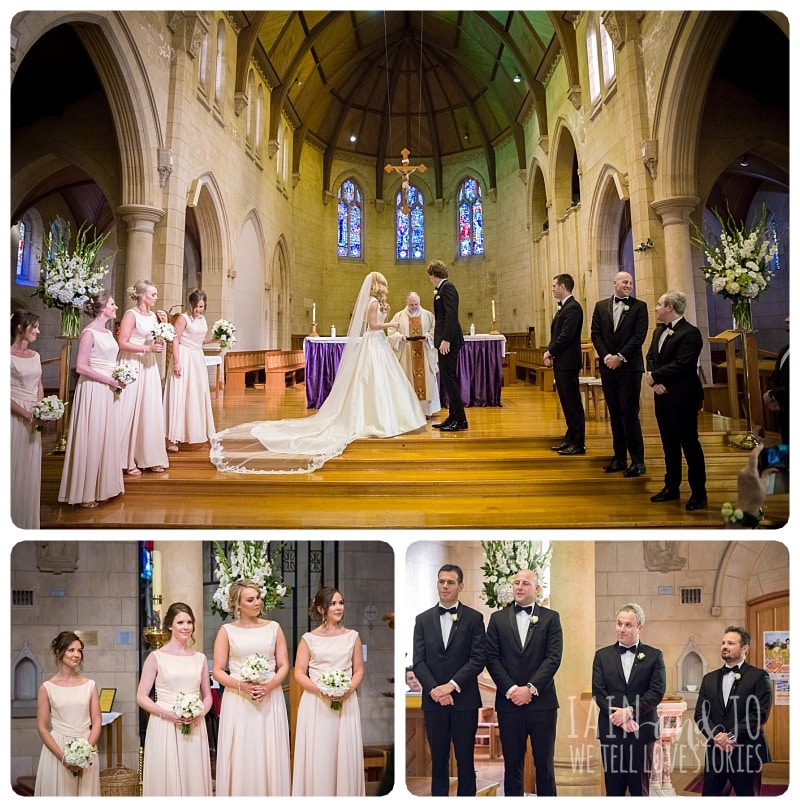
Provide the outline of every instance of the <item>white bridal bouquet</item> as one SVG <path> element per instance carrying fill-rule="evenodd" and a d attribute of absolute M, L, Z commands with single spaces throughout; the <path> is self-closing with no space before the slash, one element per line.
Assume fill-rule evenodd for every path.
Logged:
<path fill-rule="evenodd" d="M 32 412 L 35 418 L 44 421 L 54 421 L 59 419 L 64 415 L 65 409 L 64 403 L 55 395 L 50 395 L 45 397 L 34 405 Z M 36 431 L 42 431 L 43 427 L 37 424 Z"/>
<path fill-rule="evenodd" d="M 160 340 L 166 342 L 172 342 L 176 335 L 176 331 L 173 325 L 166 323 L 158 322 L 151 332 L 151 334 L 155 340 Z"/>
<path fill-rule="evenodd" d="M 236 328 L 234 324 L 226 320 L 221 319 L 215 322 L 212 327 L 212 340 L 219 340 L 221 349 L 226 349 L 233 348 L 237 341 L 235 335 Z"/>
<path fill-rule="evenodd" d="M 65 745 L 64 760 L 68 765 L 77 766 L 81 768 L 87 768 L 92 765 L 93 755 L 97 754 L 97 748 L 89 744 L 86 739 L 79 738 L 68 740 Z M 78 776 L 79 772 L 73 772 L 73 776 Z"/>
<path fill-rule="evenodd" d="M 318 687 L 322 693 L 330 697 L 341 697 L 348 691 L 351 681 L 351 676 L 347 671 L 341 670 L 328 670 L 323 673 L 317 683 Z M 341 710 L 342 706 L 341 701 L 333 700 L 330 705 L 332 709 L 336 711 Z"/>
<path fill-rule="evenodd" d="M 138 376 L 138 368 L 134 365 L 127 363 L 123 363 L 114 368 L 111 374 L 115 380 L 124 384 L 127 386 L 135 381 Z M 117 395 L 121 393 L 121 389 L 115 387 L 114 391 Z"/>
<path fill-rule="evenodd" d="M 240 670 L 240 674 L 243 680 L 250 683 L 265 683 L 272 679 L 274 673 L 270 668 L 268 659 L 259 653 L 247 655 L 242 664 Z"/>
<path fill-rule="evenodd" d="M 179 717 L 186 719 L 194 719 L 203 714 L 204 709 L 202 701 L 197 693 L 187 693 L 181 690 L 177 696 L 172 708 L 174 713 Z M 190 734 L 190 725 L 186 724 L 181 724 L 181 734 Z"/>

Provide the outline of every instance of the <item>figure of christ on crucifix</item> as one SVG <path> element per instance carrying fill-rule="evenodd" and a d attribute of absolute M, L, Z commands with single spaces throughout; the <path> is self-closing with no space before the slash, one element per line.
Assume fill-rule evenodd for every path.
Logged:
<path fill-rule="evenodd" d="M 410 153 L 408 149 L 404 148 L 401 152 L 402 166 L 394 166 L 388 163 L 385 167 L 385 172 L 390 173 L 394 171 L 400 175 L 402 179 L 401 189 L 402 207 L 401 209 L 404 214 L 408 214 L 410 210 L 408 202 L 409 176 L 416 172 L 422 173 L 427 169 L 423 163 L 418 166 L 409 166 L 409 159 Z"/>

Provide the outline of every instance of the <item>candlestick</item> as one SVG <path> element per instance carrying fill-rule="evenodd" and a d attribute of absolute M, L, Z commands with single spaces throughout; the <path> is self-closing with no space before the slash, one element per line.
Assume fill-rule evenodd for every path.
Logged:
<path fill-rule="evenodd" d="M 162 575 L 161 552 L 157 550 L 153 550 L 152 569 L 152 595 L 154 602 L 157 602 L 160 606 L 162 594 Z"/>
<path fill-rule="evenodd" d="M 494 299 L 491 301 L 492 311 L 492 318 L 493 322 L 496 320 L 495 303 Z"/>
<path fill-rule="evenodd" d="M 314 302 L 312 305 L 312 323 L 316 323 L 316 305 Z"/>

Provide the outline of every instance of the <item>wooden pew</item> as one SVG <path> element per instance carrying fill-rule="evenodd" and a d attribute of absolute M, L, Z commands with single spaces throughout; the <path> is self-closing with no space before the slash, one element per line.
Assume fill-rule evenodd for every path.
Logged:
<path fill-rule="evenodd" d="M 554 376 L 552 367 L 545 367 L 543 357 L 546 351 L 546 347 L 537 347 L 533 348 L 517 348 L 516 353 L 516 370 L 523 369 L 523 379 L 526 383 L 530 382 L 535 384 L 540 390 L 548 392 L 553 390 Z"/>
<path fill-rule="evenodd" d="M 226 353 L 224 358 L 225 368 L 225 391 L 241 391 L 245 390 L 247 373 L 265 371 L 265 350 L 254 350 L 252 351 L 231 351 Z"/>
<path fill-rule="evenodd" d="M 303 350 L 289 350 L 291 351 L 268 352 L 265 357 L 266 362 L 265 369 L 265 389 L 284 389 L 288 386 L 296 386 L 305 380 L 305 360 Z"/>

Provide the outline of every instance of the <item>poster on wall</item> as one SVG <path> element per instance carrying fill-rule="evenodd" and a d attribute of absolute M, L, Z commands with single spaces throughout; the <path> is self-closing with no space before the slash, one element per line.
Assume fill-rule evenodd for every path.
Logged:
<path fill-rule="evenodd" d="M 789 683 L 790 659 L 790 631 L 764 631 L 763 648 L 764 667 L 775 684 L 775 705 L 789 705 L 790 688 Z"/>

